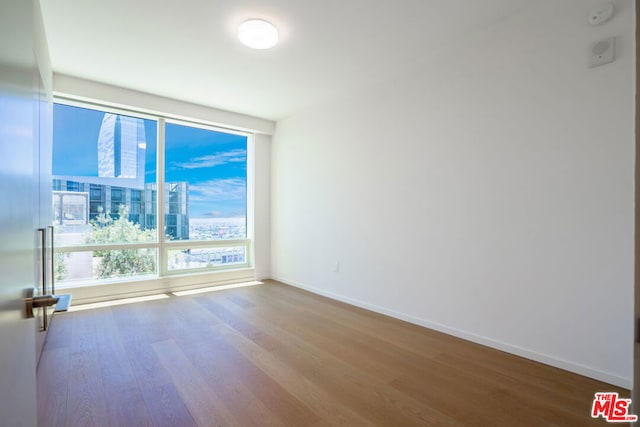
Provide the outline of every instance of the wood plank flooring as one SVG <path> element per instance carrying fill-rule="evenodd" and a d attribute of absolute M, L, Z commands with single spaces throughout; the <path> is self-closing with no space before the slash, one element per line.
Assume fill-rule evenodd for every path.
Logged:
<path fill-rule="evenodd" d="M 396 426 L 573 426 L 608 425 L 603 419 L 593 420 L 589 415 L 595 391 L 616 391 L 627 397 L 630 392 L 606 384 L 305 292 L 270 280 L 261 285 L 55 315 L 38 369 L 39 425 L 44 426 L 304 426 L 363 425 Z"/>

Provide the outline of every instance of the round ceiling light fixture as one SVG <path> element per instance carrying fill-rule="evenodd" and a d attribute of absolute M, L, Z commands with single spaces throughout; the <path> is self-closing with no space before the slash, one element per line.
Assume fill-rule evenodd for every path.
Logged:
<path fill-rule="evenodd" d="M 278 41 L 278 32 L 275 26 L 269 22 L 261 19 L 251 19 L 243 22 L 238 29 L 238 36 L 240 41 L 246 46 L 255 49 L 268 49 L 274 47 Z"/>

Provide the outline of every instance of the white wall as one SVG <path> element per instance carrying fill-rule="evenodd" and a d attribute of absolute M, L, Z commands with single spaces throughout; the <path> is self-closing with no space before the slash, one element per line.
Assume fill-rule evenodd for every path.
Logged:
<path fill-rule="evenodd" d="M 586 18 L 591 2 L 543 0 L 516 15 L 464 40 L 417 68 L 414 73 L 309 109 L 277 123 L 272 146 L 272 278 L 609 382 L 630 388 L 632 373 L 634 158 L 633 4 L 630 0 L 616 1 L 617 12 L 613 20 L 600 27 L 589 27 Z M 586 68 L 588 44 L 607 36 L 618 36 L 617 61 L 595 69 Z M 340 272 L 333 271 L 334 261 L 340 261 Z"/>
<path fill-rule="evenodd" d="M 269 120 L 227 111 L 137 91 L 67 75 L 56 73 L 54 77 L 54 95 L 62 97 L 70 97 L 77 100 L 92 102 L 98 101 L 102 104 L 121 108 L 134 107 L 138 110 L 180 119 L 205 121 L 210 124 L 263 134 L 271 135 L 274 130 L 274 122 Z"/>
<path fill-rule="evenodd" d="M 255 229 L 254 233 L 255 277 L 259 280 L 266 279 L 271 277 L 271 223 L 270 166 L 271 136 L 267 135 L 256 135 L 255 140 L 255 184 L 256 190 L 254 196 L 255 213 L 254 224 Z"/>

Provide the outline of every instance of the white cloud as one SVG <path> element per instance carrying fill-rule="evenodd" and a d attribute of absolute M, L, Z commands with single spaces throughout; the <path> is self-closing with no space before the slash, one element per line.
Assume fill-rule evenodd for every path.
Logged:
<path fill-rule="evenodd" d="M 236 149 L 230 151 L 218 153 L 210 155 L 198 157 L 191 159 L 187 162 L 172 162 L 170 168 L 174 170 L 179 169 L 195 169 L 215 166 L 230 163 L 245 162 L 247 157 L 247 152 L 243 149 Z"/>
<path fill-rule="evenodd" d="M 246 199 L 246 180 L 239 178 L 228 178 L 226 179 L 217 179 L 189 185 L 189 197 L 191 202 L 225 201 Z"/>

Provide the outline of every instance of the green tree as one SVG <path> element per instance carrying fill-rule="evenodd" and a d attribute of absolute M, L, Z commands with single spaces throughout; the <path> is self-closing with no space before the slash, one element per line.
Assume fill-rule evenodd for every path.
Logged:
<path fill-rule="evenodd" d="M 56 281 L 60 281 L 64 280 L 68 271 L 67 266 L 66 260 L 71 256 L 67 253 L 55 253 L 54 262 L 54 275 Z"/>
<path fill-rule="evenodd" d="M 118 215 L 115 219 L 107 212 L 100 211 L 96 219 L 92 221 L 93 230 L 85 242 L 91 244 L 117 244 L 150 242 L 155 241 L 156 235 L 155 230 L 141 230 L 139 225 L 128 219 L 129 214 L 127 206 L 120 205 Z M 93 256 L 100 258 L 100 263 L 97 267 L 98 278 L 105 278 L 152 273 L 156 272 L 156 250 L 151 248 L 142 249 L 109 249 L 94 251 Z"/>

